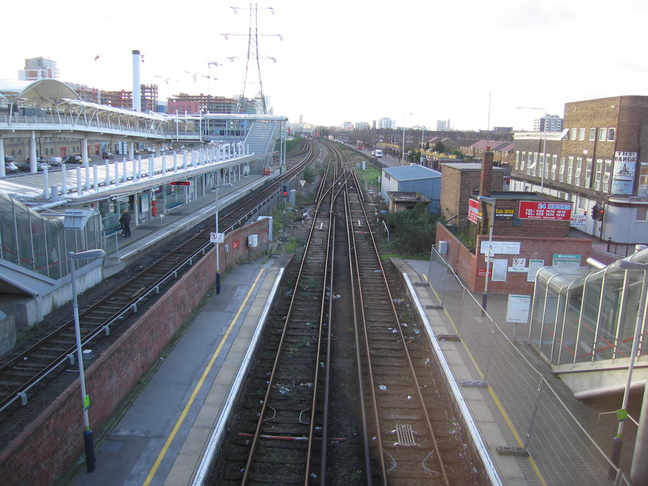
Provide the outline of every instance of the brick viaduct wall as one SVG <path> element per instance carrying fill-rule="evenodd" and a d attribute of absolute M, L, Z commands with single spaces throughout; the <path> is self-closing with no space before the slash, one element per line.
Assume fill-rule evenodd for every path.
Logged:
<path fill-rule="evenodd" d="M 507 267 L 512 267 L 512 258 L 525 258 L 527 267 L 530 259 L 544 260 L 544 266 L 552 266 L 553 254 L 560 254 L 581 255 L 581 266 L 585 266 L 587 258 L 591 256 L 592 248 L 590 239 L 571 238 L 551 238 L 508 236 L 494 236 L 492 241 L 511 241 L 520 242 L 520 255 L 495 255 L 495 259 L 508 259 Z M 477 255 L 467 250 L 464 246 L 445 226 L 437 224 L 437 241 L 448 241 L 448 248 L 447 261 L 472 292 L 483 292 L 487 265 L 482 254 Z M 489 294 L 519 294 L 532 295 L 535 282 L 527 282 L 527 273 L 507 272 L 506 281 L 501 282 L 490 280 L 488 290 Z M 488 236 L 479 235 L 477 239 L 477 248 L 480 248 L 482 240 L 488 241 Z"/>
<path fill-rule="evenodd" d="M 191 315 L 215 284 L 215 251 L 211 250 L 200 262 L 195 264 L 166 294 L 164 298 L 157 302 L 108 349 L 87 368 L 85 373 L 87 393 L 92 397 L 89 412 L 90 424 L 96 438 L 106 426 L 123 401 L 150 367 L 181 326 Z M 36 485 L 57 484 L 75 464 L 84 451 L 83 432 L 83 422 L 79 384 L 78 379 L 62 394 L 4 450 L 0 454 L 0 475 L 3 484 L 27 484 Z M 226 260 L 224 250 L 221 254 L 220 270 L 225 271 L 229 265 L 267 250 L 269 230 L 272 219 L 267 218 L 235 230 L 226 236 L 225 243 L 230 249 Z M 247 237 L 251 234 L 258 234 L 259 246 L 253 249 L 247 248 Z M 233 245 L 233 241 L 239 241 L 239 245 Z"/>

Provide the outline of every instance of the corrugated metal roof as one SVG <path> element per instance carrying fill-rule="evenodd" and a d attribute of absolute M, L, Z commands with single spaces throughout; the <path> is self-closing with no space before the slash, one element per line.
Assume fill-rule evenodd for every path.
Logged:
<path fill-rule="evenodd" d="M 411 165 L 407 166 L 401 166 L 385 168 L 382 170 L 391 177 L 399 181 L 404 181 L 422 179 L 428 179 L 441 178 L 441 173 L 420 165 Z"/>

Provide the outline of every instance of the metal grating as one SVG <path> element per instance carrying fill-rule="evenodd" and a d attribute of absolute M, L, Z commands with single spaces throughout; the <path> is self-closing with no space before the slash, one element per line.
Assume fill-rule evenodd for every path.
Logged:
<path fill-rule="evenodd" d="M 409 425 L 397 425 L 396 431 L 397 435 L 397 445 L 401 445 L 410 446 L 417 445 L 414 436 L 413 428 Z"/>

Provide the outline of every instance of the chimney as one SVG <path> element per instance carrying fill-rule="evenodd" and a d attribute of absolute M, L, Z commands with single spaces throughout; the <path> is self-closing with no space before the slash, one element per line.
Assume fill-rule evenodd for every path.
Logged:
<path fill-rule="evenodd" d="M 490 147 L 487 147 L 486 151 L 483 156 L 482 163 L 482 167 L 480 181 L 479 195 L 487 196 L 491 196 L 492 179 L 492 175 L 493 161 L 494 155 L 492 151 L 490 151 Z"/>
<path fill-rule="evenodd" d="M 140 68 L 141 58 L 139 50 L 132 50 L 133 72 L 133 84 L 132 103 L 132 107 L 134 111 L 141 112 L 141 91 L 140 72 Z"/>

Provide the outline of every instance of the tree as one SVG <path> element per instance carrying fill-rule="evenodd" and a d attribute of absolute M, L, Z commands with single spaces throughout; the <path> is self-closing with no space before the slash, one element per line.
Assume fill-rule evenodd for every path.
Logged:
<path fill-rule="evenodd" d="M 444 153 L 446 152 L 446 148 L 442 141 L 437 141 L 434 146 L 433 151 L 439 153 Z"/>
<path fill-rule="evenodd" d="M 430 216 L 427 211 L 427 204 L 423 203 L 417 203 L 412 209 L 388 214 L 387 217 L 387 224 L 390 229 L 391 241 L 393 246 L 398 252 L 409 255 L 426 255 L 430 251 L 431 245 L 435 242 L 436 232 L 435 230 L 438 217 Z"/>

